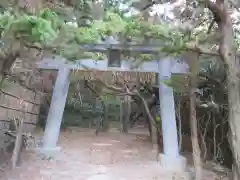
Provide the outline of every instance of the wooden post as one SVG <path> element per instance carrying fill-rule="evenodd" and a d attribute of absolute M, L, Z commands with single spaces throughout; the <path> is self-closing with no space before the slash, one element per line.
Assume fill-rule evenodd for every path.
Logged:
<path fill-rule="evenodd" d="M 22 99 L 20 102 L 20 108 L 22 108 L 24 112 L 24 114 L 23 112 L 21 117 L 20 115 L 19 122 L 17 125 L 16 130 L 16 137 L 15 144 L 14 148 L 11 161 L 12 161 L 12 168 L 16 168 L 17 165 L 19 165 L 22 151 L 23 151 L 24 142 L 23 135 L 24 121 L 27 109 L 27 105 Z"/>
<path fill-rule="evenodd" d="M 20 164 L 21 156 L 21 152 L 23 149 L 23 131 L 24 121 L 21 117 L 19 120 L 19 125 L 17 129 L 17 134 L 15 142 L 15 144 L 12 156 L 12 168 L 16 168 L 16 166 Z"/>
<path fill-rule="evenodd" d="M 107 101 L 105 99 L 104 102 L 104 106 L 105 104 L 104 113 L 103 127 L 104 131 L 107 131 L 109 128 L 109 122 L 108 109 L 109 105 Z"/>
<path fill-rule="evenodd" d="M 105 108 L 104 112 L 105 110 L 104 115 L 103 119 L 104 117 L 103 122 L 103 129 L 105 132 L 109 130 L 109 128 L 110 124 L 109 126 L 110 121 L 109 123 L 108 112 L 108 106 L 104 101 L 105 107 Z"/>
<path fill-rule="evenodd" d="M 122 126 L 123 128 L 122 127 L 123 132 L 127 133 L 128 131 L 129 125 L 130 111 L 131 105 L 129 100 L 129 96 L 125 96 L 124 98 L 123 105 L 123 113 L 122 117 L 123 116 L 122 122 Z"/>
<path fill-rule="evenodd" d="M 124 107 L 123 102 L 124 102 L 121 98 L 121 100 L 120 103 L 121 101 L 120 106 L 120 110 L 119 115 L 120 113 L 119 120 L 121 125 L 120 132 L 123 132 L 123 114 L 124 110 L 123 112 L 123 105 Z"/>

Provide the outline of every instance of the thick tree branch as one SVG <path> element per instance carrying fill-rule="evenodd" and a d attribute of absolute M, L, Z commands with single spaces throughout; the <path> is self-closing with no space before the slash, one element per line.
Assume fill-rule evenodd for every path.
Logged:
<path fill-rule="evenodd" d="M 121 82 L 118 83 L 122 86 L 122 88 L 114 86 L 115 85 L 110 85 L 106 82 L 104 82 L 96 76 L 96 79 L 105 87 L 111 90 L 116 91 L 122 94 L 122 95 L 137 96 L 141 99 L 142 102 L 146 111 L 148 117 L 151 124 L 157 127 L 158 131 L 160 131 L 160 130 L 155 121 L 150 111 L 148 102 L 145 99 L 139 92 L 136 87 L 134 87 L 130 89 L 128 84 L 127 83 L 123 78 L 122 76 L 121 81 Z"/>
<path fill-rule="evenodd" d="M 119 92 L 120 93 L 124 93 L 125 92 L 124 88 L 117 87 L 113 85 L 110 85 L 106 82 L 104 82 L 98 78 L 96 78 L 100 83 L 108 89 Z"/>
<path fill-rule="evenodd" d="M 208 50 L 202 47 L 198 46 L 187 45 L 186 50 L 199 53 L 200 54 L 205 55 L 216 56 L 220 56 L 219 52 L 215 51 Z"/>
<path fill-rule="evenodd" d="M 161 129 L 160 130 L 156 123 L 150 111 L 149 106 L 147 102 L 143 96 L 136 90 L 135 91 L 136 95 L 138 95 L 143 103 L 145 109 L 148 117 L 150 121 L 150 123 L 157 127 L 157 128 L 160 133 Z"/>
<path fill-rule="evenodd" d="M 212 0 L 206 0 L 206 5 L 213 14 L 214 18 L 217 23 L 222 22 L 226 21 L 225 20 L 225 13 L 222 8 L 221 5 L 218 4 L 218 1 L 220 0 L 216 0 L 216 2 L 215 2 Z"/>

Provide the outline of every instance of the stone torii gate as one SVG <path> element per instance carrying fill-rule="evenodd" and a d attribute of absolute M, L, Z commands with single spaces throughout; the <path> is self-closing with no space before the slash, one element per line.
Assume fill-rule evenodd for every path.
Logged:
<path fill-rule="evenodd" d="M 104 71 L 127 71 L 150 72 L 154 72 L 159 74 L 159 96 L 161 100 L 160 103 L 161 108 L 160 113 L 162 123 L 163 143 L 163 154 L 159 154 L 159 161 L 162 167 L 173 170 L 184 171 L 186 164 L 186 159 L 180 155 L 178 143 L 178 139 L 176 123 L 175 106 L 173 92 L 172 88 L 165 85 L 163 81 L 169 79 L 172 73 L 181 73 L 183 74 L 188 72 L 188 65 L 182 61 L 169 57 L 159 60 L 155 60 L 141 64 L 138 68 L 132 69 L 134 65 L 125 60 L 120 60 L 120 51 L 137 52 L 153 54 L 159 54 L 159 46 L 153 45 L 155 46 L 132 45 L 130 46 L 115 44 L 108 45 L 104 44 L 96 44 L 94 45 L 84 45 L 84 50 L 92 52 L 109 52 L 109 59 L 107 60 L 96 61 L 91 59 L 79 60 L 74 63 L 68 62 L 60 57 L 51 58 L 46 58 L 38 64 L 38 67 L 42 69 L 53 69 L 58 70 L 58 75 L 55 84 L 51 103 L 47 119 L 43 141 L 43 145 L 40 151 L 47 156 L 52 156 L 61 149 L 57 145 L 60 129 L 69 86 L 69 75 L 72 69 L 85 70 L 87 66 L 90 69 Z M 115 58 L 111 58 L 114 54 Z"/>

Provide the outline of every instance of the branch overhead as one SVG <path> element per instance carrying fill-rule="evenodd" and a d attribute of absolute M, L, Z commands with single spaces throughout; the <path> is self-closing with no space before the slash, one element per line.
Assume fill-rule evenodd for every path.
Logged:
<path fill-rule="evenodd" d="M 218 25 L 220 22 L 224 22 L 225 20 L 225 13 L 222 7 L 222 3 L 221 0 L 206 0 L 206 5 L 213 14 L 215 20 Z"/>

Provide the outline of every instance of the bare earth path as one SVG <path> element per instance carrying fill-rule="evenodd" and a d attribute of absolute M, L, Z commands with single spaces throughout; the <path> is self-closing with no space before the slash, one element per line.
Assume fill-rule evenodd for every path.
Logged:
<path fill-rule="evenodd" d="M 98 137 L 94 135 L 91 130 L 78 130 L 63 132 L 62 131 L 60 139 L 61 152 L 59 152 L 53 160 L 43 160 L 35 154 L 28 154 L 25 158 L 24 163 L 18 168 L 14 170 L 9 170 L 3 173 L 0 173 L 0 179 L 3 180 L 161 180 L 168 180 L 173 179 L 170 173 L 162 169 L 156 160 L 156 154 L 152 150 L 150 142 L 147 136 L 143 134 L 139 135 L 133 134 L 109 133 L 100 133 Z"/>

